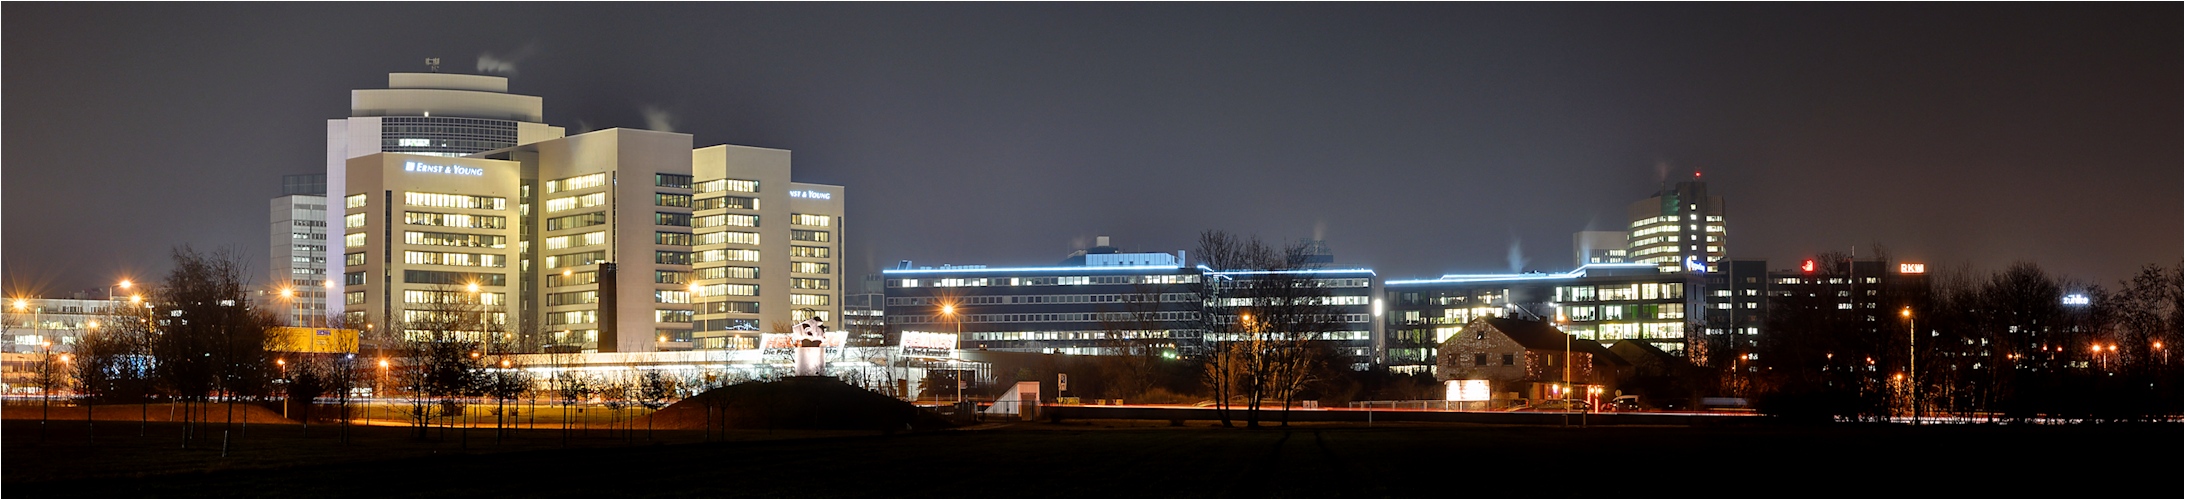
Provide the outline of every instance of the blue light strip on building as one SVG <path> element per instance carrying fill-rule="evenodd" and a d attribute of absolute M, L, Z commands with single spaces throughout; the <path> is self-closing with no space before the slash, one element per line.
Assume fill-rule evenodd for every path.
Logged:
<path fill-rule="evenodd" d="M 1455 283 L 1498 281 L 1519 281 L 1569 279 L 1585 277 L 1589 268 L 1652 268 L 1655 264 L 1645 263 L 1601 263 L 1599 264 L 1588 264 L 1568 272 L 1544 274 L 1481 274 L 1469 275 L 1449 274 L 1436 279 L 1390 280 L 1383 283 L 1386 285 L 1401 285 Z"/>
<path fill-rule="evenodd" d="M 1067 272 L 1117 270 L 1173 270 L 1182 269 L 1181 265 L 1151 266 L 1088 266 L 1042 267 L 995 268 L 932 269 L 899 270 L 901 269 L 882 270 L 882 274 L 924 274 L 947 273 L 985 273 L 1008 272 Z"/>
<path fill-rule="evenodd" d="M 1311 269 L 1289 270 L 1252 270 L 1220 271 L 1214 270 L 1204 265 L 1200 265 L 1196 267 L 1203 272 L 1223 275 L 1236 274 L 1248 275 L 1253 274 L 1316 274 L 1339 273 L 1363 273 L 1369 275 L 1376 274 L 1372 269 Z"/>

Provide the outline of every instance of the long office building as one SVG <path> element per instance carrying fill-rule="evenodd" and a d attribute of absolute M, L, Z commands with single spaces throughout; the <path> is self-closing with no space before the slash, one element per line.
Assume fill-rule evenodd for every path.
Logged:
<path fill-rule="evenodd" d="M 1699 273 L 1663 272 L 1651 263 L 1623 263 L 1619 264 L 1590 264 L 1562 273 L 1444 275 L 1440 278 L 1392 280 L 1385 282 L 1387 345 L 1386 364 L 1393 370 L 1403 372 L 1429 371 L 1434 365 L 1437 347 L 1475 318 L 1490 317 L 1559 321 L 1564 332 L 1605 345 L 1628 339 L 1645 342 L 1670 353 L 1682 353 L 1700 330 L 1703 318 L 1705 276 Z"/>
<path fill-rule="evenodd" d="M 1186 266 L 1185 254 L 1122 252 L 1101 236 L 1094 248 L 1078 251 L 1057 265 L 1026 267 L 947 266 L 911 269 L 908 262 L 884 272 L 885 327 L 890 338 L 924 334 L 960 335 L 964 349 L 1103 355 L 1139 353 L 1150 347 L 1168 355 L 1196 355 L 1234 339 L 1237 324 L 1265 297 L 1254 297 L 1255 281 L 1297 278 L 1326 296 L 1318 303 L 1329 331 L 1315 333 L 1315 338 L 1334 350 L 1348 368 L 1366 369 L 1376 361 L 1378 329 L 1373 318 L 1376 278 L 1371 269 L 1216 270 L 1201 266 Z"/>
<path fill-rule="evenodd" d="M 1201 271 L 1184 266 L 1180 255 L 1161 253 L 1128 253 L 1115 251 L 1102 236 L 1100 244 L 1087 253 L 1075 254 L 1059 265 L 1023 267 L 950 266 L 912 269 L 907 261 L 896 269 L 883 270 L 885 325 L 889 339 L 902 339 L 904 335 L 939 334 L 956 337 L 962 348 L 1068 354 L 1116 354 L 1143 353 L 1149 348 L 1172 354 L 1197 348 L 1203 337 Z"/>
<path fill-rule="evenodd" d="M 753 347 L 761 332 L 779 332 L 808 317 L 839 321 L 844 190 L 841 186 L 793 182 L 787 150 L 725 145 L 694 149 L 689 134 L 631 129 L 610 129 L 563 137 L 558 128 L 528 126 L 516 120 L 513 134 L 425 143 L 436 151 L 383 151 L 350 158 L 343 164 L 341 299 L 344 316 L 352 326 L 398 328 L 430 321 L 452 300 L 485 308 L 491 329 L 555 352 L 640 352 Z M 484 90 L 506 88 L 458 78 L 440 86 L 474 86 L 455 95 L 485 99 L 474 108 L 515 112 L 502 120 L 536 119 L 536 98 L 508 99 Z M 395 87 L 433 79 L 396 76 Z M 464 125 L 495 128 L 508 123 L 486 121 Z M 470 129 L 432 129 L 442 133 L 474 134 Z M 388 105 L 395 112 L 424 111 Z"/>

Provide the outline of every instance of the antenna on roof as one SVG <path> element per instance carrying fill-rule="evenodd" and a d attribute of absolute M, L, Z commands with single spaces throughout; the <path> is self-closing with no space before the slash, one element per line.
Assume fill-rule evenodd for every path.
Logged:
<path fill-rule="evenodd" d="M 441 63 L 441 59 L 436 57 L 431 58 L 426 58 L 425 61 L 431 71 L 436 73 L 439 71 L 439 67 Z"/>

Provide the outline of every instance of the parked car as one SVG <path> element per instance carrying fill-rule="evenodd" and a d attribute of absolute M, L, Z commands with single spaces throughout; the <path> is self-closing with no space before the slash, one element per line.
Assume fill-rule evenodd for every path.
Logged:
<path fill-rule="evenodd" d="M 1614 398 L 1607 406 L 1606 410 L 1622 412 L 1629 411 L 1638 411 L 1641 409 L 1638 396 L 1634 395 L 1625 395 Z"/>

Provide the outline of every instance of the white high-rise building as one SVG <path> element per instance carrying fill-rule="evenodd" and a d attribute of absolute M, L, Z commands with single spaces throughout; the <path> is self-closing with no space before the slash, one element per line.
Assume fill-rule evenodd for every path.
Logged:
<path fill-rule="evenodd" d="M 391 73 L 385 89 L 352 89 L 349 117 L 327 120 L 326 193 L 348 194 L 346 168 L 348 160 L 380 152 L 440 156 L 461 156 L 564 136 L 563 128 L 543 124 L 543 103 L 540 97 L 508 93 L 508 81 L 505 77 L 438 73 Z M 327 262 L 327 276 L 341 276 L 344 272 L 342 262 Z M 330 227 L 339 227 L 342 210 L 329 210 L 326 222 Z M 329 308 L 341 311 L 342 305 L 329 297 Z"/>
<path fill-rule="evenodd" d="M 644 352 L 756 346 L 759 332 L 782 333 L 788 325 L 815 315 L 840 329 L 843 187 L 792 182 L 787 150 L 725 145 L 694 149 L 690 134 L 616 128 L 563 137 L 560 129 L 519 120 L 536 120 L 536 98 L 485 92 L 504 88 L 433 75 L 396 74 L 391 87 L 475 86 L 485 90 L 426 89 L 457 94 L 417 94 L 413 101 L 453 102 L 464 96 L 481 100 L 468 113 L 517 112 L 495 121 L 466 117 L 435 125 L 412 125 L 408 118 L 424 118 L 425 110 L 372 101 L 387 114 L 375 123 L 356 116 L 330 125 L 330 158 L 358 150 L 337 150 L 336 134 L 349 139 L 348 146 L 383 149 L 344 161 L 345 180 L 329 188 L 340 194 L 343 255 L 336 263 L 345 315 L 351 325 L 393 327 L 431 317 L 434 305 L 452 298 L 481 302 L 498 330 L 560 352 Z M 482 142 L 455 136 L 421 138 L 394 134 L 484 134 L 503 134 Z M 416 112 L 396 126 L 392 115 Z"/>
<path fill-rule="evenodd" d="M 266 305 L 276 305 L 281 308 L 280 316 L 285 325 L 310 326 L 324 323 L 328 304 L 329 278 L 327 271 L 327 239 L 328 215 L 325 193 L 326 180 L 324 174 L 284 175 L 282 196 L 271 199 L 270 255 L 271 287 L 277 295 Z"/>

